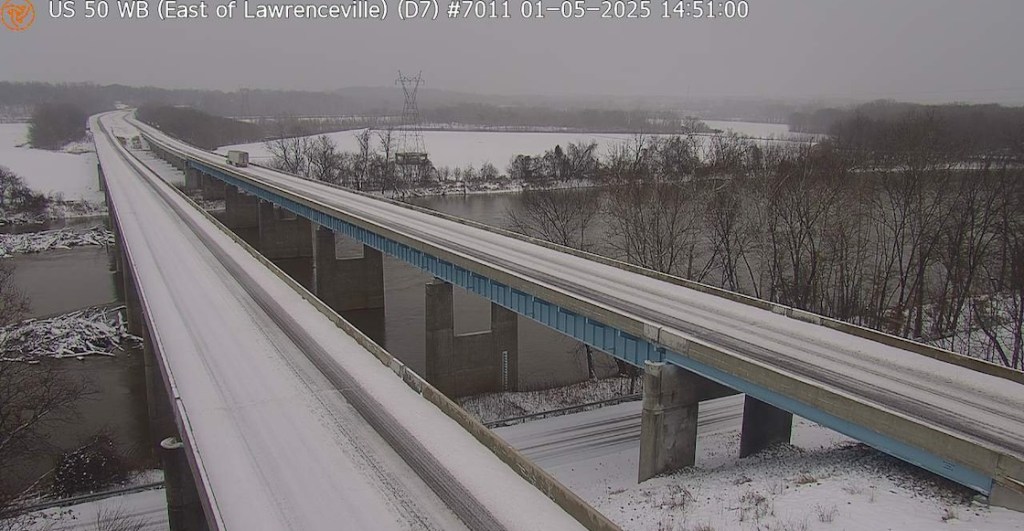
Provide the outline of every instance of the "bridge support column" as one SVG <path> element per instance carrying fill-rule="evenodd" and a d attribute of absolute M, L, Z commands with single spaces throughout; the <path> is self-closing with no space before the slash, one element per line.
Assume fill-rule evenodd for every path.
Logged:
<path fill-rule="evenodd" d="M 384 310 L 385 306 L 383 257 L 381 251 L 362 245 L 362 258 L 337 259 L 336 233 L 327 227 L 315 226 L 313 240 L 314 293 L 322 301 L 340 314 L 380 345 L 384 345 L 385 336 L 384 323 Z"/>
<path fill-rule="evenodd" d="M 98 188 L 100 192 L 106 192 L 106 187 L 104 175 L 103 170 L 101 165 L 98 161 L 96 165 L 97 172 Z"/>
<path fill-rule="evenodd" d="M 312 230 L 310 221 L 282 209 L 276 208 L 272 203 L 260 201 L 258 206 L 259 220 L 259 252 L 308 290 L 313 291 L 313 253 Z"/>
<path fill-rule="evenodd" d="M 202 194 L 203 198 L 209 201 L 225 199 L 225 191 L 226 185 L 223 181 L 204 173 L 200 173 L 201 178 Z M 191 170 L 185 165 L 186 173 Z"/>
<path fill-rule="evenodd" d="M 234 232 L 246 242 L 254 247 L 259 248 L 259 198 L 244 193 L 234 186 L 225 185 L 225 209 L 222 219 L 225 226 Z"/>
<path fill-rule="evenodd" d="M 183 169 L 185 176 L 185 186 L 186 190 L 198 190 L 202 188 L 202 180 L 200 172 L 196 169 L 186 164 Z"/>
<path fill-rule="evenodd" d="M 749 396 L 745 396 L 741 434 L 740 457 L 746 457 L 762 450 L 776 443 L 789 442 L 791 438 L 793 418 L 791 413 L 768 404 Z"/>
<path fill-rule="evenodd" d="M 122 277 L 123 281 L 123 290 L 125 301 L 127 327 L 128 333 L 138 336 L 142 336 L 144 332 L 144 324 L 140 299 L 130 265 L 126 263 L 126 258 L 122 251 L 120 255 Z"/>
<path fill-rule="evenodd" d="M 159 445 L 162 440 L 177 433 L 177 429 L 175 425 L 169 392 L 154 349 L 148 327 L 146 327 L 142 336 L 143 340 L 143 354 L 145 377 L 147 409 L 152 447 L 152 452 L 159 452 Z M 153 453 L 155 457 L 159 458 L 160 453 Z"/>
<path fill-rule="evenodd" d="M 990 505 L 1009 509 L 1017 511 L 1024 512 L 1024 483 L 1009 478 L 995 479 L 989 498 Z"/>
<path fill-rule="evenodd" d="M 176 437 L 169 437 L 161 441 L 165 488 L 165 494 L 167 503 L 168 525 L 170 531 L 207 531 L 208 527 L 196 484 L 189 466 L 183 443 Z"/>
<path fill-rule="evenodd" d="M 518 388 L 518 315 L 496 304 L 491 303 L 491 331 L 455 335 L 454 330 L 454 311 L 452 284 L 436 280 L 426 285 L 426 380 L 449 397 L 458 397 Z"/>
<path fill-rule="evenodd" d="M 735 391 L 675 365 L 647 362 L 645 368 L 639 468 L 638 481 L 642 482 L 660 474 L 695 464 L 699 402 L 737 393 Z"/>

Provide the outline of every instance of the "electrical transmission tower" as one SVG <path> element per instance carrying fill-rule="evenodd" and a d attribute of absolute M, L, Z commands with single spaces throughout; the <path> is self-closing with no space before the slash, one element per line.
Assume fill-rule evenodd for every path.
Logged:
<path fill-rule="evenodd" d="M 404 104 L 397 148 L 395 154 L 396 169 L 401 183 L 408 184 L 418 182 L 426 176 L 431 165 L 426 151 L 422 134 L 419 128 L 421 120 L 416 99 L 418 89 L 424 82 L 420 72 L 413 76 L 406 76 L 400 72 L 395 84 L 401 84 L 404 94 Z"/>

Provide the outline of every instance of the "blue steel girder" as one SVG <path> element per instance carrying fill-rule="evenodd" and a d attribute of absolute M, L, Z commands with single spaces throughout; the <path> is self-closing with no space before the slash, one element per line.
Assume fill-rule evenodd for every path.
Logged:
<path fill-rule="evenodd" d="M 683 355 L 667 348 L 564 308 L 543 299 L 491 279 L 453 263 L 384 236 L 226 173 L 215 167 L 189 159 L 189 165 L 257 197 L 404 261 L 438 278 L 467 290 L 626 362 L 642 368 L 646 361 L 672 363 L 740 392 L 851 437 L 888 454 L 986 494 L 991 491 L 993 480 L 989 475 L 951 461 L 878 432 L 838 417 L 822 410 Z"/>

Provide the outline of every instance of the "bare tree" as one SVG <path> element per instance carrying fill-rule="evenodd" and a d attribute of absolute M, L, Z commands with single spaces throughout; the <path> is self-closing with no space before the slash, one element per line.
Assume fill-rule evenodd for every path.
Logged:
<path fill-rule="evenodd" d="M 373 161 L 375 154 L 372 144 L 372 134 L 371 130 L 367 128 L 356 134 L 356 137 L 359 148 L 354 161 L 353 171 L 355 188 L 362 191 L 364 186 L 370 177 L 373 169 Z"/>
<path fill-rule="evenodd" d="M 49 446 L 44 431 L 72 420 L 74 416 L 73 404 L 87 393 L 84 384 L 67 377 L 58 369 L 54 360 L 46 360 L 38 364 L 0 360 L 0 520 L 14 515 L 27 488 L 34 484 L 33 479 L 24 477 L 19 468 L 23 459 Z M 27 301 L 14 285 L 10 266 L 0 262 L 0 325 L 9 325 L 21 319 L 27 310 Z"/>
<path fill-rule="evenodd" d="M 570 187 L 551 189 L 526 189 L 520 196 L 521 204 L 506 211 L 506 218 L 510 227 L 518 232 L 564 246 L 584 250 L 590 250 L 589 231 L 600 210 L 600 190 L 587 186 L 570 186 Z"/>
<path fill-rule="evenodd" d="M 146 528 L 151 523 L 143 517 L 133 515 L 122 506 L 112 509 L 102 508 L 97 512 L 94 531 L 140 531 Z"/>
<path fill-rule="evenodd" d="M 36 362 L 26 362 L 5 359 L 0 361 L 0 521 L 17 526 L 25 522 L 18 516 L 23 501 L 37 490 L 43 479 L 26 475 L 25 461 L 52 447 L 48 436 L 54 429 L 71 422 L 78 417 L 74 404 L 91 392 L 84 381 L 70 376 L 60 369 L 58 360 L 46 359 Z M 22 318 L 28 309 L 27 300 L 14 286 L 9 265 L 0 262 L 0 325 L 9 326 Z"/>
<path fill-rule="evenodd" d="M 395 141 L 392 128 L 388 128 L 377 132 L 378 141 L 380 148 L 380 155 L 375 162 L 375 173 L 379 183 L 381 193 L 384 194 L 390 189 L 396 196 L 405 183 L 399 183 L 394 157 L 395 145 Z"/>
<path fill-rule="evenodd" d="M 308 156 L 308 175 L 311 179 L 331 183 L 338 183 L 340 179 L 341 166 L 342 158 L 333 140 L 328 135 L 320 135 L 310 143 L 307 150 Z"/>
<path fill-rule="evenodd" d="M 14 281 L 14 267 L 6 262 L 0 261 L 0 326 L 6 326 L 21 320 L 29 310 L 29 301 L 22 291 L 17 287 Z"/>
<path fill-rule="evenodd" d="M 988 358 L 1005 366 L 1019 370 L 1024 370 L 1024 230 L 1018 230 L 1012 237 L 1009 245 L 1012 258 L 1010 276 L 1004 290 L 992 296 L 972 298 L 973 319 L 988 340 L 992 353 Z"/>
<path fill-rule="evenodd" d="M 634 136 L 628 141 L 615 144 L 611 146 L 608 156 L 602 170 L 603 179 L 608 183 L 617 184 L 643 182 L 652 180 L 648 150 L 651 138 L 641 133 Z"/>
<path fill-rule="evenodd" d="M 610 190 L 606 208 L 608 244 L 615 253 L 631 263 L 663 273 L 683 275 L 688 279 L 702 280 L 709 270 L 709 264 L 698 264 L 700 236 L 700 201 L 695 188 L 674 183 L 638 182 L 619 186 Z"/>
<path fill-rule="evenodd" d="M 265 142 L 265 146 L 272 155 L 271 165 L 280 170 L 299 176 L 308 176 L 310 147 L 312 140 L 305 134 L 305 130 L 299 125 L 289 126 L 285 120 L 279 120 L 275 138 Z"/>

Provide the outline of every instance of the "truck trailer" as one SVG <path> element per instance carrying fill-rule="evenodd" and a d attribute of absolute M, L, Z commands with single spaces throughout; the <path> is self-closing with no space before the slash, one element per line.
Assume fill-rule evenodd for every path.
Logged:
<path fill-rule="evenodd" d="M 227 160 L 228 164 L 238 167 L 244 167 L 248 166 L 249 160 L 249 155 L 247 151 L 233 150 L 229 150 L 227 153 Z"/>

